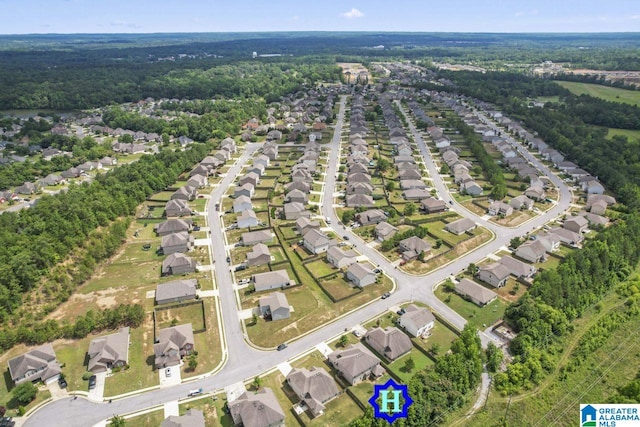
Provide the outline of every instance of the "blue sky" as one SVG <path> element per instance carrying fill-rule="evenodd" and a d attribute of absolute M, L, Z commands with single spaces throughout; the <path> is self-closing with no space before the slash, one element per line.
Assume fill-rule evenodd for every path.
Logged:
<path fill-rule="evenodd" d="M 640 31 L 640 0 L 382 0 L 354 1 L 316 0 L 99 0 L 0 0 L 0 10 L 3 16 L 0 34 L 55 33 L 136 33 L 169 32 L 300 31 L 310 30 L 331 31 L 508 32 L 599 32 Z"/>

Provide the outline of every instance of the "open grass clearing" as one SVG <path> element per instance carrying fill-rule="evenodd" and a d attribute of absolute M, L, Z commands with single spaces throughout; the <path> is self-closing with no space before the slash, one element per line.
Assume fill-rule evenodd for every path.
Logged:
<path fill-rule="evenodd" d="M 203 301 L 198 301 L 194 303 L 190 302 L 186 304 L 178 306 L 173 306 L 169 305 L 169 308 L 163 308 L 163 306 L 159 306 L 155 308 L 156 330 L 158 331 L 172 326 L 172 324 L 178 325 L 191 323 L 194 330 L 204 329 L 205 325 L 203 313 Z"/>
<path fill-rule="evenodd" d="M 608 128 L 607 137 L 609 140 L 615 136 L 623 136 L 627 137 L 629 141 L 633 141 L 640 142 L 640 130 L 632 130 L 624 129 Z"/>
<path fill-rule="evenodd" d="M 503 317 L 507 304 L 499 298 L 484 307 L 480 307 L 473 303 L 465 299 L 453 292 L 450 293 L 445 290 L 443 286 L 439 286 L 435 293 L 437 297 L 443 301 L 450 307 L 463 317 L 473 326 L 479 329 L 483 329 L 493 324 Z"/>
<path fill-rule="evenodd" d="M 180 415 L 184 415 L 189 409 L 196 409 L 203 412 L 206 426 L 216 426 L 231 427 L 234 425 L 231 416 L 225 413 L 223 409 L 224 405 L 227 402 L 220 396 L 216 396 L 215 399 L 211 397 L 207 397 L 185 403 L 179 404 L 179 411 Z"/>
<path fill-rule="evenodd" d="M 426 368 L 434 365 L 434 361 L 420 351 L 414 348 L 409 353 L 401 357 L 388 365 L 390 370 L 397 376 L 400 378 L 403 383 L 407 384 L 416 373 Z M 415 364 L 414 368 L 410 370 L 406 369 L 406 363 L 409 358 L 411 358 Z"/>
<path fill-rule="evenodd" d="M 332 265 L 327 262 L 326 257 L 318 260 L 306 263 L 305 266 L 314 277 L 318 278 L 333 274 L 337 271 Z"/>
<path fill-rule="evenodd" d="M 126 425 L 130 425 L 140 427 L 156 427 L 160 425 L 165 418 L 164 415 L 164 409 L 159 409 L 147 413 L 126 419 Z"/>
<path fill-rule="evenodd" d="M 570 91 L 574 94 L 579 95 L 585 94 L 608 101 L 623 103 L 640 106 L 640 91 L 636 91 L 589 83 L 561 81 L 555 81 L 561 86 Z"/>

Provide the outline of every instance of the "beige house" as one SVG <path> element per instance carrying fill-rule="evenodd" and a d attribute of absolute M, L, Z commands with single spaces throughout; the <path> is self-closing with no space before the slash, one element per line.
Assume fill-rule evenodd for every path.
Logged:
<path fill-rule="evenodd" d="M 410 338 L 405 333 L 394 327 L 389 327 L 385 329 L 378 327 L 371 329 L 364 335 L 365 342 L 379 354 L 383 356 L 390 361 L 395 360 L 411 351 L 412 345 Z"/>
<path fill-rule="evenodd" d="M 287 383 L 298 397 L 305 405 L 311 413 L 314 418 L 323 414 L 326 403 L 340 395 L 340 390 L 334 379 L 322 368 L 313 367 L 309 370 L 303 368 L 299 369 L 295 368 L 287 375 L 286 380 Z"/>
<path fill-rule="evenodd" d="M 88 370 L 95 373 L 104 372 L 110 369 L 127 365 L 128 361 L 128 353 L 130 336 L 129 327 L 123 327 L 116 333 L 96 338 L 91 341 L 88 352 L 89 359 L 88 366 Z"/>

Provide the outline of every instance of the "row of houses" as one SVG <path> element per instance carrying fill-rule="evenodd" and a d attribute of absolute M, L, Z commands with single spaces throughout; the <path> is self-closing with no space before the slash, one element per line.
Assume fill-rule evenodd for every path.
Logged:
<path fill-rule="evenodd" d="M 362 95 L 358 95 L 353 98 L 350 119 L 350 133 L 348 146 L 347 167 L 348 172 L 346 180 L 347 184 L 346 189 L 346 205 L 349 207 L 370 207 L 374 205 L 373 194 L 373 187 L 369 168 L 372 164 L 372 160 L 369 156 L 369 149 L 368 144 L 365 139 L 368 132 L 366 125 L 365 114 Z"/>

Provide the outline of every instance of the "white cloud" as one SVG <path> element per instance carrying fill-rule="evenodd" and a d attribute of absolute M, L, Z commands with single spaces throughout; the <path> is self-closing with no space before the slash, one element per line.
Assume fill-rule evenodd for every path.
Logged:
<path fill-rule="evenodd" d="M 515 16 L 518 17 L 525 15 L 525 12 L 521 11 L 519 11 L 515 13 Z"/>
<path fill-rule="evenodd" d="M 349 19 L 359 18 L 364 16 L 364 14 L 359 10 L 355 8 L 353 8 L 349 11 L 341 14 L 342 17 Z"/>
<path fill-rule="evenodd" d="M 636 20 L 640 19 L 640 15 L 633 15 L 632 14 L 631 19 Z"/>
<path fill-rule="evenodd" d="M 290 20 L 295 22 L 296 21 L 300 20 L 299 19 L 299 16 L 296 15 L 296 16 L 291 17 Z"/>

